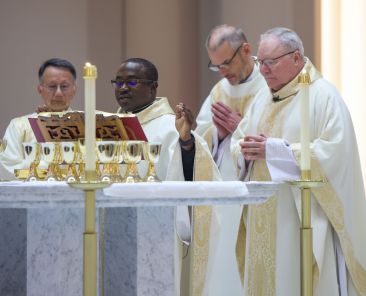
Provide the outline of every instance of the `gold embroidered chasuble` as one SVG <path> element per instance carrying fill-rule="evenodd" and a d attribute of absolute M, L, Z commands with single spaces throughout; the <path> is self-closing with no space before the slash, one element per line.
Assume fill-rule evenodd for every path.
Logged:
<path fill-rule="evenodd" d="M 175 127 L 175 115 L 166 98 L 158 98 L 154 103 L 136 114 L 140 122 L 149 141 L 163 141 L 162 146 L 161 157 L 158 164 L 165 166 L 156 168 L 159 176 L 163 175 L 165 180 L 184 181 L 182 160 L 180 146 L 178 141 L 179 135 Z M 196 206 L 192 208 L 192 223 L 193 227 L 191 244 L 189 248 L 188 264 L 190 271 L 188 282 L 181 283 L 186 285 L 190 296 L 202 295 L 201 294 L 205 284 L 207 268 L 209 248 L 209 240 L 211 223 L 212 211 L 210 206 Z M 205 181 L 220 180 L 220 175 L 205 141 L 200 136 L 193 132 L 195 139 L 194 178 L 195 181 Z M 180 270 L 175 270 L 178 274 L 175 280 L 180 281 Z M 180 294 L 179 287 L 176 291 L 176 295 Z M 182 263 L 178 263 L 178 269 L 180 269 Z M 183 242 L 177 241 L 178 246 Z"/>
<path fill-rule="evenodd" d="M 366 257 L 365 253 L 366 241 L 362 228 L 366 221 L 366 205 L 356 141 L 350 117 L 345 104 L 332 85 L 323 79 L 308 60 L 305 66 L 311 75 L 310 96 L 311 174 L 314 179 L 323 179 L 328 182 L 323 186 L 312 190 L 312 213 L 314 268 L 314 295 L 338 295 L 338 288 L 332 233 L 334 230 L 339 239 L 349 275 L 348 280 L 349 295 L 366 295 Z M 286 229 L 294 225 L 300 228 L 300 191 L 283 184 L 276 195 L 265 204 L 248 207 L 248 213 L 244 215 L 238 236 L 237 247 L 238 266 L 245 289 L 245 295 L 300 295 L 299 270 L 299 235 Z M 292 81 L 277 93 L 271 94 L 268 90 L 262 92 L 249 111 L 249 116 L 241 122 L 237 131 L 233 136 L 232 151 L 236 158 L 240 152 L 238 142 L 244 135 L 264 133 L 269 137 L 287 139 L 299 164 L 300 153 L 300 120 L 297 77 Z M 265 161 L 254 161 L 249 180 L 272 180 Z M 287 258 L 292 254 L 296 255 L 292 262 Z M 272 100 L 272 95 L 280 99 L 277 103 Z M 287 244 L 283 242 L 284 237 L 288 240 Z M 345 155 L 352 156 L 349 160 Z M 287 205 L 287 211 L 282 210 Z M 293 204 L 292 208 L 288 203 Z"/>
<path fill-rule="evenodd" d="M 255 65 L 252 73 L 247 81 L 237 85 L 231 85 L 226 78 L 221 79 L 213 88 L 210 94 L 206 99 L 203 104 L 197 117 L 197 127 L 195 131 L 205 139 L 211 151 L 212 149 L 212 137 L 214 133 L 216 133 L 214 125 L 212 121 L 212 114 L 211 107 L 213 103 L 221 102 L 227 105 L 235 111 L 244 116 L 253 99 L 259 90 L 266 87 L 266 83 L 263 77 L 260 73 L 257 65 Z"/>

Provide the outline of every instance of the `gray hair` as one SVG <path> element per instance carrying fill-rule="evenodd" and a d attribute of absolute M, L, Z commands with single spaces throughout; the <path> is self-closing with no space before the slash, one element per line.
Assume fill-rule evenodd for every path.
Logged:
<path fill-rule="evenodd" d="M 281 44 L 289 51 L 293 51 L 298 50 L 303 58 L 304 56 L 304 49 L 303 44 L 299 36 L 293 31 L 287 28 L 281 27 L 276 27 L 266 31 L 266 32 L 260 35 L 260 41 L 267 38 L 268 37 L 273 36 L 280 40 Z"/>
<path fill-rule="evenodd" d="M 205 43 L 206 49 L 212 50 L 214 51 L 225 42 L 228 42 L 232 48 L 236 48 L 240 46 L 242 44 L 246 42 L 248 42 L 246 37 L 242 29 L 231 26 L 225 24 L 214 27 L 213 29 L 212 29 L 207 38 Z M 211 42 L 211 39 L 214 39 L 214 42 Z"/>

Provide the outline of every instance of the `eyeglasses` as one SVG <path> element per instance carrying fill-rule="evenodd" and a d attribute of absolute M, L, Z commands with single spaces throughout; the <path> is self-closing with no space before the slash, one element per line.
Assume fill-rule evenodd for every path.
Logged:
<path fill-rule="evenodd" d="M 59 88 L 62 93 L 67 93 L 71 90 L 73 85 L 69 84 L 64 84 L 60 85 L 42 85 L 43 88 L 48 92 L 52 94 L 55 94 Z"/>
<path fill-rule="evenodd" d="M 124 80 L 111 80 L 111 85 L 117 89 L 122 89 L 124 85 L 125 85 L 130 88 L 138 87 L 136 86 L 140 83 L 153 83 L 157 82 L 153 80 L 141 79 L 128 79 Z"/>
<path fill-rule="evenodd" d="M 212 61 L 209 61 L 208 66 L 209 69 L 216 72 L 220 70 L 221 69 L 228 69 L 231 63 L 242 46 L 241 44 L 235 51 L 232 57 L 227 61 L 226 61 L 219 65 L 215 65 L 210 62 Z"/>
<path fill-rule="evenodd" d="M 259 64 L 261 66 L 265 65 L 266 66 L 269 68 L 270 68 L 277 64 L 279 59 L 285 56 L 293 53 L 297 51 L 297 49 L 290 52 L 288 52 L 279 56 L 275 58 L 269 59 L 264 59 L 262 60 L 258 59 L 256 60 Z"/>

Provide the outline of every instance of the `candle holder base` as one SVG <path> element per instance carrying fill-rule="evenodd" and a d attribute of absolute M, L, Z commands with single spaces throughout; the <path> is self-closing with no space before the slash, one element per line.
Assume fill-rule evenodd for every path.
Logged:
<path fill-rule="evenodd" d="M 106 188 L 112 184 L 111 182 L 99 181 L 78 181 L 76 182 L 67 182 L 67 184 L 71 187 L 75 189 L 90 190 L 94 190 Z"/>
<path fill-rule="evenodd" d="M 315 188 L 323 186 L 325 182 L 324 180 L 289 180 L 285 182 L 292 186 L 295 186 L 299 188 Z"/>

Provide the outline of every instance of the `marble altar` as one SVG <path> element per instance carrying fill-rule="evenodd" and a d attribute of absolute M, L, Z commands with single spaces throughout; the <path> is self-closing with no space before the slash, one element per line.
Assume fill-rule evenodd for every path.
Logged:
<path fill-rule="evenodd" d="M 103 284 L 99 281 L 99 288 L 104 287 L 104 293 L 100 292 L 99 296 L 128 295 L 149 295 L 170 296 L 174 294 L 174 206 L 181 205 L 226 204 L 246 204 L 263 202 L 271 196 L 279 185 L 273 182 L 237 182 L 164 182 L 156 184 L 143 183 L 137 184 L 114 184 L 103 190 L 97 191 L 96 204 L 99 213 L 104 213 L 99 220 L 103 221 L 104 263 Z M 14 181 L 0 183 L 0 228 L 3 239 L 0 243 L 0 295 L 5 296 L 82 295 L 82 236 L 84 228 L 84 195 L 82 191 L 73 189 L 63 182 L 34 182 L 30 183 Z"/>

